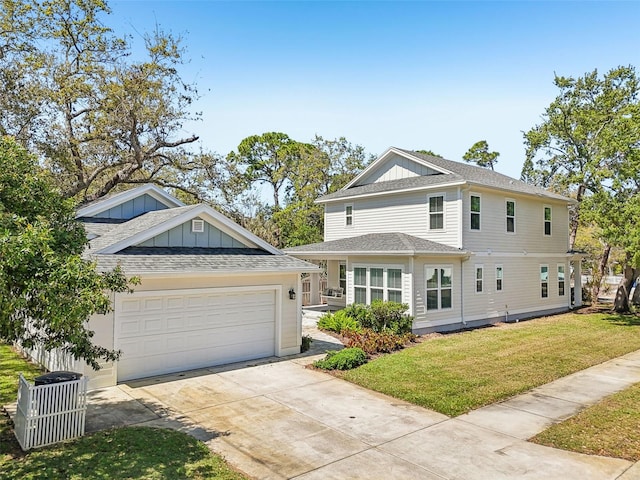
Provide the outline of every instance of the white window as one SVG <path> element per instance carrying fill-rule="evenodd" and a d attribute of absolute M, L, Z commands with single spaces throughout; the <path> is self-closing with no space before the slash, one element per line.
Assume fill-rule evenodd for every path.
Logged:
<path fill-rule="evenodd" d="M 193 219 L 192 222 L 192 233 L 203 233 L 204 231 L 204 220 L 198 219 Z"/>
<path fill-rule="evenodd" d="M 447 309 L 452 308 L 452 272 L 453 268 L 450 266 L 425 266 L 426 284 L 426 307 L 427 311 Z"/>
<path fill-rule="evenodd" d="M 543 298 L 547 298 L 549 295 L 548 287 L 549 285 L 549 269 L 548 265 L 540 265 L 540 274 L 541 296 Z"/>
<path fill-rule="evenodd" d="M 354 267 L 354 303 L 364 304 L 368 304 L 375 300 L 392 301 L 402 303 L 402 268 L 398 266 L 388 267 L 380 265 L 376 266 L 360 266 Z"/>
<path fill-rule="evenodd" d="M 483 291 L 483 273 L 484 269 L 482 265 L 476 265 L 475 268 L 475 289 L 476 293 L 482 293 Z"/>
<path fill-rule="evenodd" d="M 551 236 L 552 228 L 551 230 L 552 222 L 552 208 L 549 206 L 544 206 L 544 235 L 547 236 Z"/>
<path fill-rule="evenodd" d="M 346 264 L 344 263 L 340 263 L 339 266 L 339 287 L 343 290 L 341 291 L 346 292 Z"/>
<path fill-rule="evenodd" d="M 496 292 L 501 292 L 503 289 L 503 278 L 504 274 L 503 267 L 502 265 L 496 265 L 495 277 L 496 279 Z"/>
<path fill-rule="evenodd" d="M 429 230 L 444 230 L 444 195 L 436 195 L 434 196 L 428 197 L 429 221 Z"/>
<path fill-rule="evenodd" d="M 558 295 L 560 296 L 564 296 L 565 294 L 565 265 L 557 265 L 558 285 Z"/>
<path fill-rule="evenodd" d="M 515 233 L 516 225 L 516 205 L 515 200 L 506 200 L 506 233 Z"/>
<path fill-rule="evenodd" d="M 481 197 L 478 195 L 470 195 L 470 230 L 481 230 Z"/>
<path fill-rule="evenodd" d="M 352 226 L 353 224 L 353 205 L 349 204 L 348 204 L 346 205 L 345 206 L 345 226 Z"/>
<path fill-rule="evenodd" d="M 360 267 L 354 267 L 354 303 L 361 304 L 367 304 L 367 269 Z"/>

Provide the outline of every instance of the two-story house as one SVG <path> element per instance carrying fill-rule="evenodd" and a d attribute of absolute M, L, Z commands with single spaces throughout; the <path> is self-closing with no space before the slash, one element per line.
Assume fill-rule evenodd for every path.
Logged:
<path fill-rule="evenodd" d="M 328 285 L 335 291 L 344 292 L 342 297 L 332 299 L 334 304 L 369 303 L 377 298 L 407 303 L 414 318 L 414 333 L 459 329 L 502 321 L 510 321 L 568 310 L 572 307 L 571 275 L 580 280 L 580 257 L 568 251 L 569 207 L 573 200 L 484 168 L 391 147 L 343 189 L 316 200 L 325 206 L 325 225 L 324 242 L 286 249 L 286 253 L 305 260 L 326 262 Z M 575 305 L 581 302 L 581 281 L 575 281 Z"/>

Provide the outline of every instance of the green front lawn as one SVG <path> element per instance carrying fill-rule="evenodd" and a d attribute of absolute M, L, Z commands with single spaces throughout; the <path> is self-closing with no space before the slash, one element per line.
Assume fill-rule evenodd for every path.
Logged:
<path fill-rule="evenodd" d="M 535 443 L 591 455 L 599 455 L 622 458 L 632 461 L 640 461 L 640 383 L 607 398 L 564 422 L 553 426 L 531 439 Z"/>
<path fill-rule="evenodd" d="M 72 441 L 23 453 L 14 437 L 8 418 L 3 413 L 0 417 L 0 478 L 8 480 L 55 479 L 81 480 L 88 479 L 167 479 L 191 479 L 242 480 L 247 478 L 230 468 L 220 457 L 212 454 L 204 444 L 185 434 L 170 430 L 134 427 L 116 429 L 97 433 Z M 23 359 L 8 346 L 0 343 L 0 405 L 16 402 L 18 373 L 22 372 L 29 381 L 42 372 L 39 368 Z"/>
<path fill-rule="evenodd" d="M 514 324 L 501 324 L 497 326 L 429 338 L 418 345 L 374 360 L 365 365 L 340 375 L 345 379 L 360 385 L 451 416 L 457 416 L 479 407 L 499 401 L 567 375 L 640 348 L 640 317 L 604 313 L 578 313 L 557 315 Z"/>

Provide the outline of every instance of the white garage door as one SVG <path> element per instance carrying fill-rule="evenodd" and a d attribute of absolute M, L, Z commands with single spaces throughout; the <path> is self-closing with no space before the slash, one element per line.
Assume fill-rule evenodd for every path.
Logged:
<path fill-rule="evenodd" d="M 122 381 L 149 376 L 270 356 L 275 353 L 275 289 L 255 287 L 254 289 L 221 289 L 187 290 L 163 292 L 143 292 L 119 296 L 115 311 L 115 345 L 123 352 L 118 364 L 118 381 Z"/>

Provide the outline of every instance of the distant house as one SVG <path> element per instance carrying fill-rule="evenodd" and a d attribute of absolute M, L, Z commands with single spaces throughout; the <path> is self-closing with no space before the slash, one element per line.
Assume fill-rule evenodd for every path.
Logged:
<path fill-rule="evenodd" d="M 334 306 L 356 303 L 368 304 L 375 299 L 400 301 L 409 305 L 410 313 L 415 317 L 414 331 L 419 333 L 450 330 L 565 311 L 572 307 L 571 277 L 580 278 L 580 257 L 568 252 L 569 222 L 568 208 L 573 200 L 527 184 L 490 170 L 397 148 L 390 148 L 344 188 L 316 200 L 325 206 L 325 223 L 324 242 L 285 249 L 288 254 L 314 262 L 326 262 L 329 291 L 323 292 Z M 581 303 L 581 283 L 575 283 L 575 304 Z"/>
<path fill-rule="evenodd" d="M 290 291 L 299 292 L 301 273 L 317 271 L 316 266 L 286 255 L 206 205 L 187 205 L 153 185 L 144 185 L 83 206 L 77 211 L 77 218 L 84 223 L 90 242 L 86 255 L 96 262 L 99 270 L 110 270 L 119 264 L 127 276 L 137 276 L 142 280 L 133 294 L 114 294 L 113 313 L 91 317 L 89 327 L 96 332 L 93 341 L 110 349 L 122 350 L 119 362 L 103 364 L 97 373 L 80 362 L 54 352 L 32 351 L 31 355 L 51 370 L 69 369 L 82 372 L 90 378 L 90 388 L 102 387 L 137 378 L 270 356 L 281 356 L 299 353 L 301 341 L 301 298 L 291 299 Z"/>

